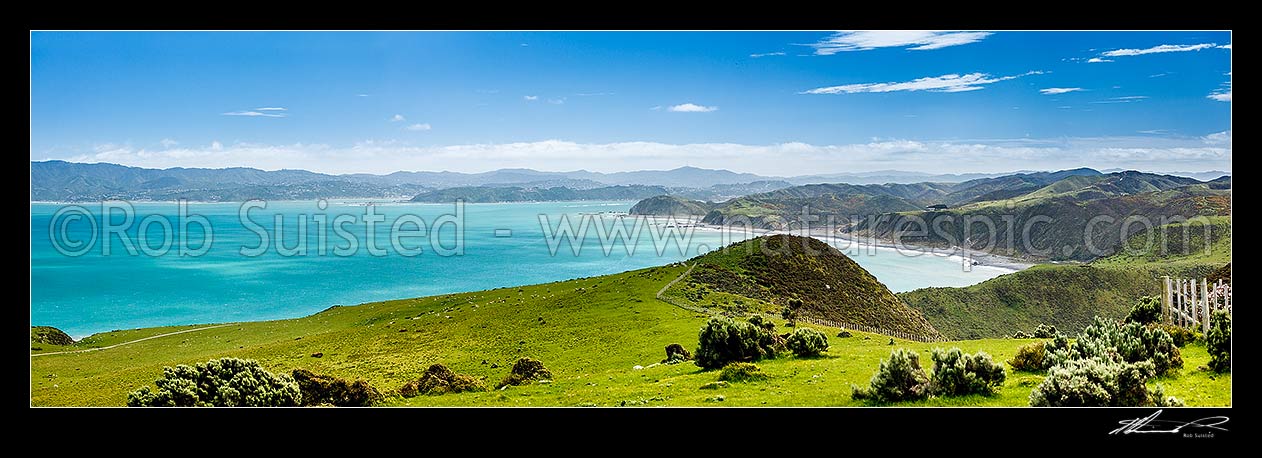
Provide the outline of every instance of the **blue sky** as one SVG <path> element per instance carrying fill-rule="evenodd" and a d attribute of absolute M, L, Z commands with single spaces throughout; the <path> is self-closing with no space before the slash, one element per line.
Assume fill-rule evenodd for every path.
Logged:
<path fill-rule="evenodd" d="M 929 172 L 981 172 L 1078 167 L 1187 171 L 1231 168 L 1231 35 L 1223 32 L 884 32 L 310 32 L 126 33 L 36 32 L 31 35 L 31 160 L 57 159 L 145 166 L 299 168 L 332 173 L 413 170 L 482 171 L 507 167 L 607 171 L 671 168 L 686 165 L 774 175 L 788 175 L 892 169 Z"/>

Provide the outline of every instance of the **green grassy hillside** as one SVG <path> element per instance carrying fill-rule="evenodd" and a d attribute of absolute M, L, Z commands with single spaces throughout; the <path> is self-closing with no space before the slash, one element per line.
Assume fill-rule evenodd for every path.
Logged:
<path fill-rule="evenodd" d="M 1115 319 L 1124 317 L 1139 296 L 1161 294 L 1161 275 L 1201 278 L 1218 275 L 1231 260 L 1231 217 L 1211 217 L 1189 223 L 1160 226 L 1131 236 L 1116 254 L 1082 265 L 1043 265 L 1001 276 L 979 284 L 962 288 L 926 288 L 899 294 L 900 298 L 923 313 L 933 326 L 950 338 L 978 338 L 1011 335 L 1019 330 L 1029 331 L 1041 323 L 1052 324 L 1063 330 L 1076 332 L 1089 323 L 1093 314 Z"/>
<path fill-rule="evenodd" d="M 1122 319 L 1139 297 L 1146 295 L 1160 295 L 1160 275 L 1181 275 L 1204 276 L 1216 266 L 1210 265 L 1186 265 L 1163 268 L 1154 266 L 1098 267 L 1085 265 L 1042 265 L 997 277 L 979 284 L 960 288 L 926 288 L 900 293 L 899 297 L 912 307 L 920 311 L 933 326 L 950 339 L 967 339 L 1012 336 L 1017 330 L 1031 331 L 1040 324 L 1051 324 L 1066 332 L 1076 332 L 1089 324 L 1093 315 L 1116 319 Z"/>
<path fill-rule="evenodd" d="M 794 298 L 802 302 L 797 314 L 833 321 L 863 325 L 928 337 L 941 336 L 919 312 L 906 306 L 881 282 L 852 260 L 831 246 L 817 239 L 788 235 L 756 237 L 694 259 L 697 266 L 687 279 L 676 284 L 667 294 L 693 305 L 709 308 L 734 308 L 741 312 L 747 309 L 777 313 Z"/>
<path fill-rule="evenodd" d="M 674 215 L 703 216 L 709 211 L 710 203 L 686 199 L 674 196 L 660 195 L 641 200 L 634 205 L 628 212 L 633 215 L 644 215 L 665 216 Z"/>
<path fill-rule="evenodd" d="M 554 374 L 553 383 L 521 386 L 499 391 L 405 398 L 388 396 L 385 405 L 442 406 L 838 406 L 862 405 L 850 399 L 850 384 L 864 384 L 893 348 L 904 347 L 927 354 L 935 346 L 958 346 L 968 352 L 983 350 L 1004 361 L 1012 356 L 1017 347 L 1030 341 L 1005 339 L 928 344 L 900 341 L 891 346 L 887 337 L 856 332 L 853 338 L 835 338 L 836 330 L 824 328 L 832 346 L 824 357 L 809 359 L 786 357 L 757 363 L 771 376 L 767 381 L 740 383 L 716 390 L 699 389 L 719 375 L 688 364 L 651 366 L 664 357 L 663 346 L 676 342 L 694 350 L 704 317 L 655 299 L 655 292 L 687 269 L 680 264 L 593 278 L 530 286 L 333 308 L 312 316 L 289 320 L 243 323 L 148 340 L 101 351 L 31 358 L 32 405 L 124 405 L 127 393 L 160 377 L 162 366 L 193 363 L 226 356 L 256 359 L 274 373 L 303 368 L 340 377 L 365 379 L 387 393 L 418 377 L 428 365 L 440 362 L 457 371 L 496 381 L 508 373 L 508 367 L 519 355 L 539 358 Z M 1154 381 L 1192 405 L 1229 405 L 1231 375 L 1211 376 L 1193 369 L 1209 360 L 1203 346 L 1184 349 L 1185 369 L 1176 376 Z M 915 405 L 994 405 L 1023 406 L 1041 375 L 1014 372 L 996 397 L 935 398 Z M 170 330 L 119 331 L 112 338 L 159 335 Z"/>

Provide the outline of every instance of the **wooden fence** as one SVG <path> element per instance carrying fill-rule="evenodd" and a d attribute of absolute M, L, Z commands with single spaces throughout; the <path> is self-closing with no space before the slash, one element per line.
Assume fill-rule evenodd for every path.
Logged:
<path fill-rule="evenodd" d="M 1211 284 L 1205 279 L 1187 279 L 1164 276 L 1162 302 L 1164 322 L 1192 329 L 1199 328 L 1207 334 L 1209 326 L 1209 318 L 1214 310 L 1225 310 L 1230 314 L 1232 305 L 1232 293 L 1231 284 L 1221 280 Z"/>
<path fill-rule="evenodd" d="M 923 336 L 916 334 L 899 331 L 889 330 L 877 327 L 842 322 L 806 316 L 799 316 L 796 320 L 824 326 L 835 327 L 848 330 L 852 330 L 889 336 L 901 339 L 922 342 L 941 342 L 947 340 L 941 336 Z M 694 312 L 714 315 L 721 312 L 715 310 L 690 304 L 681 303 L 665 295 L 665 291 L 691 273 L 696 264 L 694 263 L 682 274 L 659 290 L 656 295 L 657 299 L 683 309 Z M 770 319 L 771 315 L 762 314 Z"/>

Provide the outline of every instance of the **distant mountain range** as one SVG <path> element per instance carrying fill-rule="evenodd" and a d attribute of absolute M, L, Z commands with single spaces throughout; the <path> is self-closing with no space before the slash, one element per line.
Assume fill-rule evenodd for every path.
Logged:
<path fill-rule="evenodd" d="M 502 198 L 506 201 L 556 194 L 570 195 L 579 200 L 601 199 L 611 191 L 595 191 L 616 186 L 663 187 L 668 194 L 696 200 L 719 202 L 750 194 L 768 192 L 803 184 L 840 183 L 852 185 L 916 185 L 906 191 L 934 193 L 934 189 L 955 188 L 938 184 L 962 183 L 1006 176 L 1012 174 L 980 174 L 938 175 L 890 170 L 858 173 L 802 176 L 785 178 L 693 167 L 682 167 L 670 170 L 649 170 L 607 173 L 585 171 L 549 172 L 526 169 L 503 169 L 479 173 L 439 172 L 396 172 L 384 175 L 362 174 L 331 175 L 301 170 L 266 171 L 250 168 L 205 169 L 201 168 L 150 169 L 103 163 L 77 163 L 55 161 L 31 161 L 31 201 L 87 201 L 107 199 L 156 200 L 238 201 L 252 199 L 377 198 L 407 200 L 443 189 L 483 187 L 521 188 L 522 192 L 502 191 L 468 191 L 488 199 Z M 1226 175 L 1219 172 L 1200 172 L 1191 176 Z M 568 191 L 547 191 L 562 187 Z"/>
<path fill-rule="evenodd" d="M 712 224 L 745 225 L 767 228 L 795 228 L 801 225 L 800 215 L 806 208 L 816 219 L 812 227 L 821 228 L 830 223 L 836 231 L 887 239 L 896 238 L 910 244 L 942 246 L 959 245 L 965 240 L 981 241 L 995 240 L 996 246 L 974 246 L 997 254 L 1058 260 L 1089 260 L 1101 254 L 1087 249 L 1086 234 L 1092 234 L 1091 246 L 1108 251 L 1118 246 L 1127 234 L 1122 232 L 1144 229 L 1142 224 L 1125 224 L 1129 216 L 1145 217 L 1159 225 L 1165 218 L 1230 215 L 1231 177 L 1223 176 L 1207 182 L 1186 177 L 1129 171 L 1107 173 L 1085 168 L 1062 171 L 1027 173 L 949 183 L 858 185 L 837 183 L 803 185 L 744 196 L 719 203 L 683 199 L 677 196 L 656 196 L 637 203 L 630 211 L 634 214 L 661 215 L 703 215 L 702 222 Z M 966 217 L 985 217 L 997 226 L 976 225 L 965 230 Z M 1098 216 L 1112 217 L 1096 221 L 1089 232 L 1086 226 Z M 933 222 L 932 233 L 923 225 Z"/>

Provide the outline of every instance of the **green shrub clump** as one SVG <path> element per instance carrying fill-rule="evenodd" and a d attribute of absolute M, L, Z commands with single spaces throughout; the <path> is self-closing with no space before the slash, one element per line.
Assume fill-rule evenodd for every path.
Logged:
<path fill-rule="evenodd" d="M 305 369 L 295 369 L 292 373 L 292 377 L 297 383 L 302 394 L 301 405 L 306 406 L 369 407 L 383 396 L 365 380 L 358 380 L 351 382 L 344 379 L 332 376 L 315 374 Z"/>
<path fill-rule="evenodd" d="M 737 362 L 726 365 L 722 369 L 719 378 L 720 381 L 727 382 L 743 382 L 761 380 L 767 379 L 767 375 L 756 365 L 752 363 Z"/>
<path fill-rule="evenodd" d="M 1154 323 L 1160 321 L 1162 317 L 1162 307 L 1159 299 L 1151 296 L 1144 296 L 1135 304 L 1132 307 L 1125 319 L 1126 322 L 1143 324 Z"/>
<path fill-rule="evenodd" d="M 1052 338 L 1056 336 L 1059 332 L 1055 326 L 1051 325 L 1044 324 L 1040 324 L 1036 329 L 1033 334 L 1033 338 Z"/>
<path fill-rule="evenodd" d="M 1133 363 L 1102 357 L 1069 360 L 1049 369 L 1048 376 L 1031 392 L 1029 400 L 1031 406 L 1056 407 L 1095 407 L 1173 405 L 1182 404 L 1176 398 L 1166 397 L 1162 391 L 1149 392 L 1146 385 L 1147 380 L 1154 375 L 1154 363 L 1147 361 Z"/>
<path fill-rule="evenodd" d="M 1201 333 L 1195 330 L 1172 324 L 1164 323 L 1151 323 L 1146 326 L 1165 331 L 1173 339 L 1175 346 L 1182 348 L 1187 344 L 1200 340 L 1202 337 Z"/>
<path fill-rule="evenodd" d="M 512 385 L 520 385 L 531 381 L 540 380 L 548 380 L 552 379 L 553 375 L 540 361 L 527 357 L 523 357 L 514 363 L 509 376 L 502 380 L 496 388 Z"/>
<path fill-rule="evenodd" d="M 1020 330 L 1015 333 L 1014 334 L 1012 338 L 1017 339 L 1029 339 L 1034 337 L 1032 335 Z"/>
<path fill-rule="evenodd" d="M 919 356 L 916 352 L 900 348 L 893 351 L 890 355 L 889 359 L 881 361 L 878 371 L 872 377 L 867 388 L 852 385 L 852 397 L 857 400 L 870 400 L 882 403 L 926 399 L 929 394 L 930 382 L 919 362 Z"/>
<path fill-rule="evenodd" d="M 1047 344 L 1043 342 L 1035 342 L 1019 347 L 1016 354 L 1008 363 L 1015 371 L 1035 372 L 1039 372 L 1047 369 L 1049 360 L 1046 356 L 1046 352 L 1045 348 Z"/>
<path fill-rule="evenodd" d="M 1153 363 L 1156 375 L 1164 375 L 1183 366 L 1181 354 L 1172 337 L 1162 329 L 1143 326 L 1137 322 L 1120 325 L 1116 322 L 1095 317 L 1093 323 L 1085 328 L 1077 337 L 1076 342 L 1053 355 L 1053 365 L 1060 364 L 1069 359 L 1112 358 L 1116 356 L 1129 363 L 1148 361 Z"/>
<path fill-rule="evenodd" d="M 932 394 L 943 396 L 956 396 L 974 394 L 991 395 L 1002 386 L 1006 377 L 1006 372 L 1001 364 L 995 363 L 989 355 L 984 352 L 973 354 L 965 354 L 958 347 L 945 350 L 936 347 L 932 352 L 933 368 L 930 383 Z"/>
<path fill-rule="evenodd" d="M 1208 365 L 1211 370 L 1222 373 L 1231 371 L 1231 315 L 1223 310 L 1217 310 L 1210 315 L 1210 328 L 1206 338 L 1207 349 L 1211 358 Z"/>
<path fill-rule="evenodd" d="M 449 393 L 472 392 L 488 391 L 486 384 L 481 380 L 469 375 L 456 373 L 442 364 L 433 364 L 416 380 L 407 383 L 399 390 L 399 394 L 404 397 L 413 397 L 419 395 L 439 395 Z"/>
<path fill-rule="evenodd" d="M 750 362 L 765 358 L 773 358 L 784 348 L 784 339 L 767 329 L 747 321 L 738 321 L 728 317 L 713 317 L 699 331 L 699 343 L 693 360 L 697 366 L 708 369 L 719 368 L 733 362 Z"/>
<path fill-rule="evenodd" d="M 829 344 L 826 335 L 821 332 L 811 328 L 804 327 L 795 329 L 789 336 L 786 341 L 786 347 L 794 354 L 798 356 L 818 356 L 829 348 Z"/>
<path fill-rule="evenodd" d="M 302 394 L 296 381 L 287 374 L 273 374 L 263 369 L 257 361 L 228 357 L 197 364 L 193 366 L 183 365 L 163 368 L 163 378 L 156 381 L 157 391 L 142 387 L 128 395 L 127 405 L 134 407 L 191 407 L 195 406 L 244 407 L 299 406 L 302 401 Z"/>

